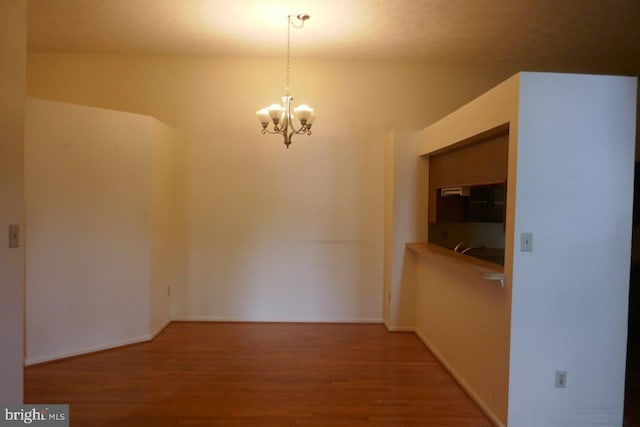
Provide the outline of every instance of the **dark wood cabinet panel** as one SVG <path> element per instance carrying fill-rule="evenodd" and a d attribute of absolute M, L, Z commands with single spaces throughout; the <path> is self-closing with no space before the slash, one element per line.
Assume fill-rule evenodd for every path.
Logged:
<path fill-rule="evenodd" d="M 451 219 L 455 220 L 455 214 L 456 201 L 437 197 L 438 188 L 453 186 L 467 186 L 483 184 L 506 182 L 508 165 L 508 126 L 503 126 L 494 130 L 492 134 L 479 136 L 456 146 L 449 150 L 432 155 L 429 159 L 429 205 L 428 216 L 429 222 L 435 222 L 450 215 Z"/>
<path fill-rule="evenodd" d="M 465 202 L 462 196 L 451 196 L 449 197 L 436 197 L 436 218 L 446 218 L 448 222 L 462 222 L 465 218 Z"/>

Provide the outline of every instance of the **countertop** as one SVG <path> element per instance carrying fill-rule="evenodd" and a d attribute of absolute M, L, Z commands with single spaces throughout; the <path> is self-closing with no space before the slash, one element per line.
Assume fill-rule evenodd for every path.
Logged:
<path fill-rule="evenodd" d="M 504 278 L 504 266 L 486 261 L 467 255 L 458 253 L 446 248 L 434 244 L 426 243 L 407 243 L 406 248 L 418 254 L 440 260 L 457 266 L 474 270 L 482 273 L 485 278 L 492 280 L 500 280 Z"/>

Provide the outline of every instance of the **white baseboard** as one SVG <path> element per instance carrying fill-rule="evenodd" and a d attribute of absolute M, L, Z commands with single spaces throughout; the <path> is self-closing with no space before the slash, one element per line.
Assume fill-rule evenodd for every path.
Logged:
<path fill-rule="evenodd" d="M 153 332 L 150 335 L 150 340 L 152 340 L 160 333 L 171 323 L 171 319 L 168 319 L 165 323 Z"/>
<path fill-rule="evenodd" d="M 171 323 L 171 320 L 167 320 L 164 324 L 155 331 L 149 335 L 146 335 L 139 337 L 117 341 L 106 344 L 89 347 L 70 352 L 67 352 L 49 356 L 34 358 L 25 360 L 24 365 L 28 366 L 65 358 L 88 354 L 119 347 L 151 341 Z"/>
<path fill-rule="evenodd" d="M 38 364 L 55 360 L 92 353 L 113 348 L 150 341 L 153 338 L 149 335 L 145 335 L 139 337 L 122 340 L 100 345 L 88 347 L 69 352 L 60 353 L 52 355 L 34 358 L 27 358 L 24 363 L 27 366 Z"/>
<path fill-rule="evenodd" d="M 417 328 L 415 328 L 414 332 L 421 340 L 448 372 L 453 376 L 456 381 L 479 407 L 483 412 L 496 427 L 506 427 L 489 408 L 486 404 L 478 395 L 454 369 L 437 349 L 437 348 L 433 346 L 422 332 Z"/>
<path fill-rule="evenodd" d="M 285 318 L 236 318 L 209 316 L 174 316 L 171 321 L 214 322 L 245 322 L 268 323 L 370 323 L 379 324 L 383 323 L 382 319 L 307 319 Z"/>
<path fill-rule="evenodd" d="M 391 326 L 385 319 L 383 322 L 386 328 L 389 332 L 415 332 L 415 327 L 411 326 Z"/>

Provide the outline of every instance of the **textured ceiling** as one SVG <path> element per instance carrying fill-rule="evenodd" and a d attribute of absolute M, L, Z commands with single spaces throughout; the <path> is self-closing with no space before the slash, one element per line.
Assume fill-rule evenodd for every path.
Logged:
<path fill-rule="evenodd" d="M 303 29 L 292 32 L 292 54 L 296 57 L 332 59 L 407 60 L 457 64 L 507 64 L 524 68 L 580 68 L 589 70 L 637 72 L 640 68 L 640 0 L 284 0 L 28 0 L 28 51 L 175 54 L 229 56 L 282 57 L 285 51 L 287 14 L 308 13 L 312 16 Z"/>

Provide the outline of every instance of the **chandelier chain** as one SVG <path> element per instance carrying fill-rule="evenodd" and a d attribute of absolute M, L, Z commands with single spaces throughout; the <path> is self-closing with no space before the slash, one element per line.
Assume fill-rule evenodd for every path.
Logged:
<path fill-rule="evenodd" d="M 289 96 L 290 71 L 290 39 L 291 19 L 291 15 L 288 15 L 287 36 L 287 56 L 286 77 L 286 81 L 285 96 Z"/>

